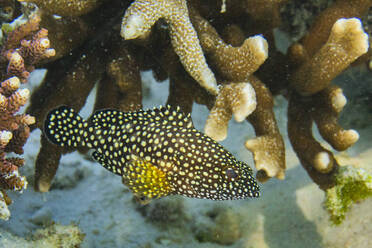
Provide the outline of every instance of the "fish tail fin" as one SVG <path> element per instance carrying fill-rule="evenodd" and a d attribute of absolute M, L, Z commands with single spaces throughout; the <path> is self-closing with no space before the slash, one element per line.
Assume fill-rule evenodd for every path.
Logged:
<path fill-rule="evenodd" d="M 78 115 L 72 108 L 65 106 L 61 106 L 49 112 L 44 123 L 44 132 L 50 141 L 55 144 L 60 146 L 77 147 L 92 146 L 87 141 L 88 134 L 93 130 L 89 130 L 88 122 Z"/>

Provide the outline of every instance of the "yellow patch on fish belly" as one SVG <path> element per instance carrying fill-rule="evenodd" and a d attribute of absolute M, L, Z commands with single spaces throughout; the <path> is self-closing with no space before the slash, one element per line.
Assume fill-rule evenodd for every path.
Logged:
<path fill-rule="evenodd" d="M 132 159 L 124 168 L 123 179 L 123 183 L 129 187 L 137 198 L 142 201 L 148 201 L 155 198 L 158 198 L 169 195 L 171 192 L 171 187 L 167 177 L 166 173 L 161 170 L 150 162 L 144 160 L 138 157 L 139 156 L 131 155 Z"/>

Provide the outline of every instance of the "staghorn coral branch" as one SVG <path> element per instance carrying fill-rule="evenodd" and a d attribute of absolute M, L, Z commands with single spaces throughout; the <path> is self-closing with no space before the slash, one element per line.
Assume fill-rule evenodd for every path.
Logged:
<path fill-rule="evenodd" d="M 303 95 L 311 95 L 320 91 L 328 86 L 331 80 L 332 80 L 347 67 L 360 56 L 368 51 L 368 35 L 363 31 L 360 20 L 354 18 L 349 19 L 340 19 L 333 25 L 331 33 L 327 42 L 314 56 L 307 60 L 296 70 L 291 79 L 291 86 L 299 93 Z"/>
<path fill-rule="evenodd" d="M 74 66 L 73 65 L 59 82 L 54 82 L 56 76 L 60 71 L 64 61 L 57 61 L 50 66 L 45 83 L 53 83 L 53 93 L 47 92 L 42 88 L 33 95 L 31 99 L 31 104 L 26 111 L 36 117 L 36 127 L 42 128 L 46 114 L 48 113 L 49 109 L 63 104 L 67 104 L 79 110 L 84 104 L 86 98 L 90 92 L 94 85 L 95 80 L 100 77 L 104 71 L 97 56 L 96 51 L 91 51 L 84 56 L 81 56 Z M 46 137 L 42 136 L 41 141 L 42 145 L 38 156 L 36 160 L 35 169 L 35 189 L 42 192 L 48 191 L 52 181 L 58 168 L 59 160 L 62 153 L 69 152 L 58 147 L 49 144 Z M 64 96 L 69 96 L 68 100 Z M 42 95 L 47 93 L 48 96 Z"/>
<path fill-rule="evenodd" d="M 238 81 L 246 80 L 249 76 L 258 69 L 261 64 L 265 61 L 268 56 L 268 45 L 266 40 L 260 35 L 253 36 L 245 40 L 241 46 L 235 47 L 225 43 L 219 36 L 216 30 L 208 22 L 193 11 L 192 21 L 199 35 L 200 42 L 203 48 L 220 74 L 227 80 Z"/>
<path fill-rule="evenodd" d="M 288 125 L 287 130 L 290 141 L 302 165 L 306 170 L 312 179 L 321 189 L 325 190 L 334 186 L 334 176 L 339 167 L 331 152 L 321 146 L 314 138 L 312 132 L 312 120 L 311 115 L 307 114 L 310 107 L 306 105 L 307 101 L 297 94 L 293 92 L 290 97 L 288 111 Z"/>
<path fill-rule="evenodd" d="M 25 115 L 17 115 L 16 113 L 20 107 L 24 105 L 28 99 L 29 93 L 28 89 L 18 89 L 20 82 L 19 78 L 13 77 L 6 80 L 1 83 L 0 93 L 0 217 L 7 220 L 10 216 L 10 213 L 7 207 L 11 202 L 7 196 L 5 190 L 21 191 L 27 188 L 27 182 L 25 177 L 20 175 L 17 168 L 24 164 L 24 160 L 20 158 L 6 158 L 6 152 L 13 152 L 19 154 L 23 154 L 23 147 L 29 135 L 29 129 L 28 125 L 32 124 L 34 120 L 32 117 Z M 3 94 L 7 95 L 8 97 L 4 96 Z"/>
<path fill-rule="evenodd" d="M 204 130 L 207 135 L 218 141 L 222 141 L 227 137 L 227 133 L 228 123 L 234 113 L 235 121 L 241 122 L 251 113 L 255 110 L 256 106 L 256 96 L 255 92 L 253 88 L 249 82 L 244 82 L 240 83 L 233 83 L 220 86 L 220 90 L 213 107 L 210 113 L 206 122 Z"/>
<path fill-rule="evenodd" d="M 139 37 L 143 37 L 149 34 L 151 28 L 158 19 L 164 18 L 168 25 L 172 44 L 174 49 L 185 68 L 195 80 L 212 94 L 216 95 L 218 91 L 215 76 L 208 66 L 202 50 L 195 30 L 190 21 L 187 6 L 186 0 L 136 0 L 126 11 L 122 23 L 121 32 L 121 36 L 126 39 L 134 39 Z"/>
<path fill-rule="evenodd" d="M 21 41 L 21 45 L 22 47 L 18 49 L 18 51 L 21 55 L 23 57 L 26 59 L 25 63 L 28 64 L 38 64 L 41 60 L 55 56 L 55 50 L 50 48 L 50 42 L 47 36 L 48 36 L 48 30 L 43 28 L 42 28 L 33 36 L 31 40 L 23 40 Z"/>
<path fill-rule="evenodd" d="M 67 153 L 67 151 L 56 146 L 50 144 L 46 137 L 42 133 L 41 140 L 41 144 L 40 151 L 36 159 L 35 166 L 35 176 L 34 187 L 36 191 L 45 192 L 49 191 L 51 186 L 51 182 L 55 175 L 57 171 L 62 154 Z"/>
<path fill-rule="evenodd" d="M 283 139 L 279 132 L 273 111 L 273 99 L 271 94 L 267 87 L 258 79 L 252 76 L 250 78 L 250 82 L 256 92 L 257 106 L 254 112 L 247 118 L 254 128 L 257 138 L 247 140 L 245 144 L 246 148 L 252 152 L 254 156 L 255 166 L 258 171 L 257 174 L 257 179 L 264 182 L 272 177 L 276 177 L 279 179 L 284 179 L 286 166 L 285 159 L 285 148 Z"/>
<path fill-rule="evenodd" d="M 352 129 L 348 130 L 344 130 L 341 126 L 337 124 L 337 120 L 339 115 L 347 101 L 345 97 L 342 92 L 342 89 L 336 86 L 331 85 L 325 89 L 318 94 L 312 96 L 310 111 L 311 115 L 313 119 L 316 123 L 319 131 L 323 138 L 335 149 L 341 151 L 345 150 L 351 146 L 356 143 L 359 138 L 358 132 Z"/>
<path fill-rule="evenodd" d="M 316 19 L 305 35 L 300 41 L 304 48 L 306 52 L 310 57 L 314 55 L 323 45 L 328 39 L 332 28 L 334 24 L 338 19 L 343 18 L 361 18 L 368 10 L 371 5 L 372 7 L 372 1 L 368 0 L 336 0 L 331 6 L 323 11 Z"/>
<path fill-rule="evenodd" d="M 17 90 L 20 86 L 20 81 L 18 77 L 11 77 L 1 83 L 0 93 L 5 95 L 9 95 L 13 92 Z M 0 101 L 1 103 L 1 99 Z"/>
<path fill-rule="evenodd" d="M 167 71 L 169 75 L 169 95 L 167 100 L 167 104 L 174 106 L 179 106 L 184 113 L 191 113 L 192 111 L 193 102 L 205 105 L 210 109 L 212 108 L 215 100 L 215 97 L 205 91 L 184 69 L 181 64 L 177 59 L 176 54 L 172 51 L 167 50 L 166 54 L 166 58 L 161 61 L 162 64 Z"/>
<path fill-rule="evenodd" d="M 31 16 L 29 21 L 21 25 L 9 34 L 6 43 L 2 49 L 2 54 L 5 55 L 9 62 L 7 66 L 7 71 L 6 75 L 9 77 L 14 76 L 18 77 L 22 83 L 26 82 L 35 64 L 39 64 L 43 59 L 53 57 L 55 54 L 55 50 L 50 47 L 50 42 L 48 38 L 48 31 L 45 29 L 41 29 L 33 35 L 30 40 L 23 39 L 28 36 L 31 36 L 30 32 L 34 32 L 39 27 L 40 17 L 38 13 L 36 13 Z M 15 46 L 17 42 L 21 45 L 20 47 Z"/>
<path fill-rule="evenodd" d="M 99 109 L 111 107 L 112 108 L 117 108 L 123 111 L 134 111 L 142 108 L 142 89 L 139 68 L 130 50 L 124 47 L 120 47 L 114 54 L 118 55 L 108 63 L 107 70 L 108 77 L 104 78 L 99 84 L 95 109 Z"/>

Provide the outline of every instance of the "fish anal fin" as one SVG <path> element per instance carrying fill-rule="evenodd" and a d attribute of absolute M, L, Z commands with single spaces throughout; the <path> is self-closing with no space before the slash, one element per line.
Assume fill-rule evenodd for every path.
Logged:
<path fill-rule="evenodd" d="M 142 203 L 148 203 L 152 199 L 160 198 L 168 195 L 172 192 L 171 185 L 166 173 L 161 170 L 150 162 L 143 159 L 137 156 L 132 155 L 132 159 L 124 168 L 123 179 L 123 183 L 129 187 L 132 191 L 136 198 Z"/>

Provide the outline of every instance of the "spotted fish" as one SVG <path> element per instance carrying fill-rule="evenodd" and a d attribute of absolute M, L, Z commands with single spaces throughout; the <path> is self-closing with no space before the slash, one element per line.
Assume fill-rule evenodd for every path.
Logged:
<path fill-rule="evenodd" d="M 246 164 L 238 160 L 218 143 L 194 128 L 190 115 L 183 114 L 178 107 L 175 109 L 169 106 L 131 112 L 122 112 L 112 109 L 97 111 L 89 121 L 85 121 L 72 109 L 64 105 L 48 113 L 44 126 L 45 133 L 51 142 L 60 146 L 79 147 L 86 147 L 94 149 L 93 158 L 110 171 L 121 176 L 125 185 L 129 187 L 137 198 L 147 201 L 173 194 L 183 195 L 189 197 L 202 198 L 216 200 L 240 199 L 259 196 L 259 187 L 253 175 L 252 169 Z"/>

